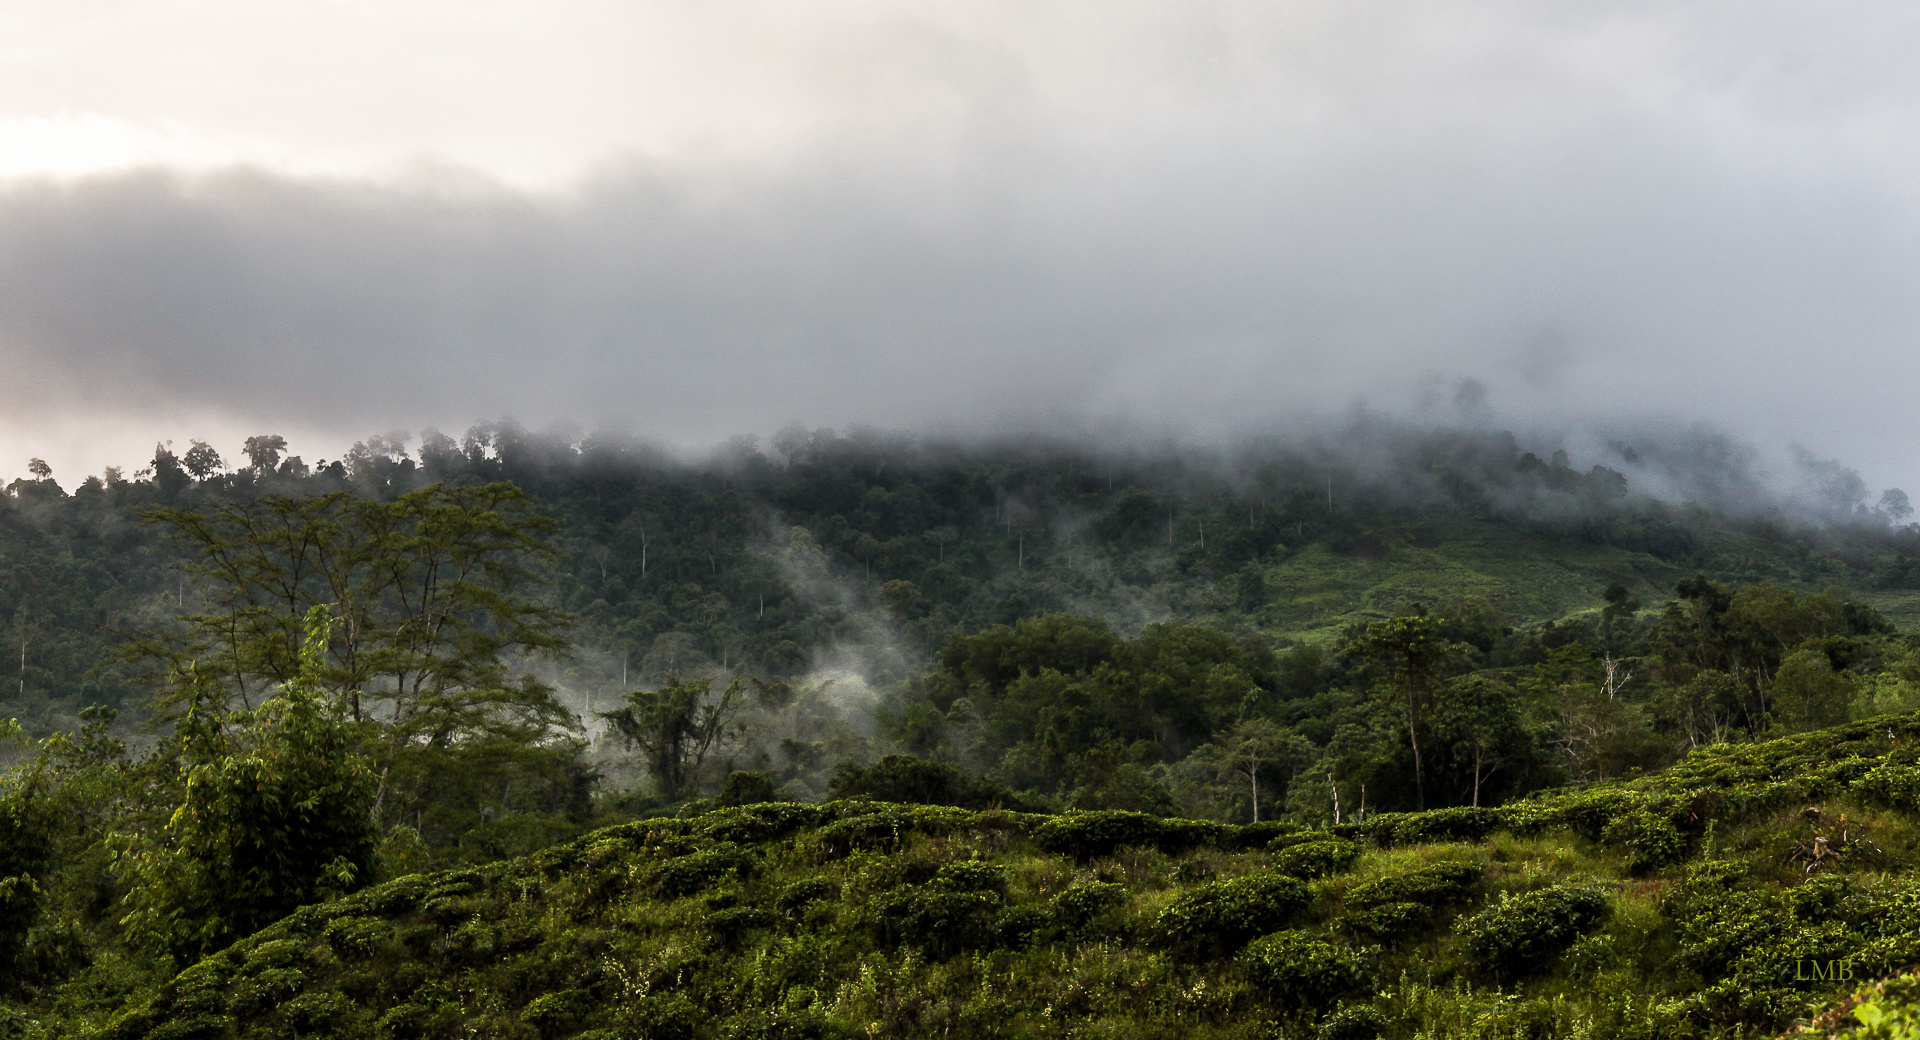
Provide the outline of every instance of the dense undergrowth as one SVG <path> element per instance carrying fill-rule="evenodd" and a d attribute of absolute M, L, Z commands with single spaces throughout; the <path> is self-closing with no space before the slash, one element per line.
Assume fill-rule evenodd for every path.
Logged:
<path fill-rule="evenodd" d="M 1659 774 L 1554 793 L 1501 807 L 1384 814 L 1315 830 L 1280 822 L 1237 826 L 1115 812 L 1047 815 L 862 801 L 760 804 L 616 826 L 527 857 L 467 870 L 408 876 L 292 915 L 131 1001 L 101 996 L 103 966 L 69 984 L 53 1017 L 14 1029 L 30 1036 L 95 1031 L 118 1040 L 231 1036 L 454 1037 L 1250 1036 L 1641 1037 L 1775 1035 L 1864 983 L 1920 961 L 1920 881 L 1904 868 L 1920 840 L 1920 716 L 1889 716 L 1763 743 L 1707 746 Z"/>

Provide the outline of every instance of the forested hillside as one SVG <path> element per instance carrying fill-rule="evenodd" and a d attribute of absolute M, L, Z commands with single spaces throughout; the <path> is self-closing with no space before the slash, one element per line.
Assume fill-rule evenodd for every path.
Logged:
<path fill-rule="evenodd" d="M 252 437 L 232 464 L 205 443 L 65 490 L 44 465 L 0 499 L 5 621 L 20 655 L 0 716 L 17 718 L 0 806 L 0 997 L 53 1033 L 103 1022 L 176 971 L 305 906 L 425 871 L 500 863 L 623 821 L 702 817 L 717 805 L 787 803 L 774 830 L 860 828 L 868 802 L 945 804 L 1007 820 L 996 843 L 940 852 L 908 880 L 933 883 L 951 860 L 1063 852 L 1024 844 L 1060 812 L 1134 813 L 1214 843 L 1205 863 L 1095 867 L 1098 883 L 1158 892 L 1152 910 L 1209 877 L 1266 871 L 1266 843 L 1289 833 L 1375 840 L 1397 813 L 1443 810 L 1503 822 L 1546 791 L 1614 789 L 1713 756 L 1862 719 L 1920 711 L 1920 649 L 1903 629 L 1920 599 L 1920 546 L 1903 493 L 1878 496 L 1828 470 L 1823 497 L 1768 499 L 1736 472 L 1649 463 L 1655 452 L 1621 444 L 1577 469 L 1562 451 L 1541 459 L 1505 435 L 1378 431 L 1212 452 L 1094 449 L 1069 442 L 946 443 L 794 431 L 690 462 L 623 440 L 537 435 L 499 426 L 452 438 L 371 438 L 340 460 L 307 465 L 274 436 Z M 1066 881 L 1026 884 L 1017 859 L 950 884 L 963 939 L 925 949 L 927 966 L 976 947 L 1061 957 L 1109 939 L 1175 984 L 1221 992 L 1221 1030 L 1268 1011 L 1218 959 L 1199 970 L 1105 887 L 1084 917 L 1126 916 L 1112 936 L 1042 914 L 1026 947 L 966 915 L 1064 895 Z M 1707 841 L 1706 816 L 1659 803 L 1668 823 L 1564 821 L 1607 849 Z M 807 865 L 743 832 L 729 847 L 668 844 L 741 881 Z M 1462 899 L 1540 886 L 1502 879 L 1500 851 L 1436 854 L 1495 872 L 1460 876 Z M 1547 876 L 1610 877 L 1612 851 L 1568 867 L 1528 825 L 1513 828 Z M 524 1019 L 531 983 L 489 1000 L 552 1036 L 595 1023 L 590 1014 Z M 741 907 L 742 935 L 661 942 L 762 950 L 760 888 Z M 773 1012 L 754 999 L 706 995 L 691 1017 Z M 876 950 L 916 949 L 912 925 L 876 925 Z M 1681 504 L 1641 491 L 1628 475 L 1703 491 Z M 1886 829 L 1910 807 L 1890 794 L 1871 804 Z M 621 832 L 648 849 L 690 825 Z M 1785 1005 L 1724 1022 L 1779 1022 Z M 835 873 L 829 888 L 888 889 Z M 1476 965 L 1458 979 L 1498 979 L 1501 969 Z"/>
<path fill-rule="evenodd" d="M 131 706 L 125 672 L 111 662 L 114 639 L 159 624 L 202 594 L 180 572 L 194 552 L 145 511 L 341 491 L 384 499 L 434 483 L 513 482 L 560 524 L 549 604 L 580 615 L 576 639 L 591 650 L 568 686 L 616 691 L 622 662 L 628 676 L 704 666 L 794 676 L 848 649 L 867 665 L 908 673 L 953 635 L 1055 611 L 1106 617 L 1123 632 L 1172 618 L 1294 641 L 1439 601 L 1481 600 L 1505 621 L 1540 622 L 1598 609 L 1605 587 L 1619 582 L 1649 605 L 1665 599 L 1677 580 L 1700 570 L 1726 585 L 1771 582 L 1806 592 L 1840 586 L 1899 622 L 1920 602 L 1920 546 L 1903 493 L 1890 490 L 1875 508 L 1857 477 L 1830 478 L 1820 500 L 1791 502 L 1763 497 L 1751 476 L 1692 461 L 1657 467 L 1626 445 L 1583 469 L 1523 452 L 1510 435 L 1360 430 L 1329 442 L 1247 444 L 1231 451 L 1121 450 L 1038 440 L 967 444 L 789 430 L 764 451 L 742 441 L 694 463 L 630 440 L 534 434 L 509 426 L 475 428 L 459 442 L 431 431 L 411 453 L 399 437 L 373 437 L 336 462 L 286 457 L 283 437 L 255 437 L 229 461 L 203 442 L 178 455 L 164 445 L 130 480 L 114 469 L 66 491 L 53 474 L 13 482 L 0 502 L 0 611 L 17 657 L 12 690 L 70 720 L 84 702 Z M 1638 472 L 1700 492 L 1691 505 L 1649 496 L 1606 463 Z"/>

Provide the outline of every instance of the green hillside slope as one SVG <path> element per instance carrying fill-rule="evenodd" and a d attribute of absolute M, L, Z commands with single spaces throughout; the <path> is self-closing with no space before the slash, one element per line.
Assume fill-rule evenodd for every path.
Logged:
<path fill-rule="evenodd" d="M 118 1016 L 102 1035 L 114 1038 L 352 1036 L 433 1037 L 1275 1036 L 1726 1036 L 1774 1034 L 1846 990 L 1920 960 L 1920 880 L 1905 870 L 1920 839 L 1920 717 L 1886 717 L 1759 744 L 1706 746 L 1662 774 L 1568 791 L 1501 807 L 1380 815 L 1314 832 L 1276 823 L 1234 826 L 1104 812 L 1046 816 L 883 803 L 764 804 L 614 827 L 532 856 L 471 870 L 408 877 L 299 913 L 198 964 Z"/>
<path fill-rule="evenodd" d="M 1920 623 L 1920 591 L 1875 589 L 1859 569 L 1798 543 L 1766 540 L 1726 528 L 1704 529 L 1698 549 L 1682 559 L 1670 559 L 1573 535 L 1540 532 L 1499 520 L 1459 518 L 1415 519 L 1380 515 L 1356 523 L 1357 538 L 1312 543 L 1262 568 L 1267 603 L 1257 614 L 1264 629 L 1287 638 L 1315 638 L 1336 634 L 1355 624 L 1400 614 L 1416 604 L 1479 599 L 1520 623 L 1556 620 L 1596 609 L 1608 584 L 1621 583 L 1649 603 L 1668 599 L 1676 582 L 1699 570 L 1730 582 L 1770 582 L 1807 591 L 1840 586 L 1876 608 L 1905 633 Z"/>

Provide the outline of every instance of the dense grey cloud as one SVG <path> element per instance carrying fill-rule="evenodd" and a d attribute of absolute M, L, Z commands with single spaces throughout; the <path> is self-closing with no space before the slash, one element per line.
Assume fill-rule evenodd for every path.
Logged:
<path fill-rule="evenodd" d="M 1880 483 L 1920 483 L 1910 452 L 1910 391 L 1920 380 L 1920 213 L 1911 174 L 1920 144 L 1913 9 L 1896 4 L 1348 3 L 1323 0 L 1286 5 L 1114 5 L 1098 22 L 1049 5 L 941 7 L 919 17 L 837 8 L 840 51 L 812 40 L 772 83 L 803 94 L 779 132 L 709 150 L 663 149 L 609 159 L 567 186 L 531 186 L 471 168 L 429 167 L 398 176 L 162 168 L 18 182 L 0 195 L 0 355 L 12 385 L 0 445 L 25 458 L 35 431 L 60 430 L 84 465 L 88 431 L 198 422 L 346 440 L 376 430 L 512 415 L 532 424 L 564 419 L 692 443 L 799 421 L 920 428 L 1132 418 L 1206 435 L 1343 412 L 1357 400 L 1422 421 L 1501 422 L 1586 444 L 1648 416 L 1715 423 L 1764 445 L 1793 473 L 1787 443 L 1847 459 Z"/>

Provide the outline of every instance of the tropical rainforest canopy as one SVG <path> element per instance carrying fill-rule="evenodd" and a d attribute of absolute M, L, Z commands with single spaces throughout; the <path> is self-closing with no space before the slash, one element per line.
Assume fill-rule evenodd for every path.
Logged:
<path fill-rule="evenodd" d="M 1563 451 L 1542 459 L 1503 434 L 1378 432 L 1210 452 L 1094 450 L 1065 441 L 945 443 L 788 430 L 766 452 L 743 440 L 698 463 L 622 440 L 536 435 L 503 425 L 452 437 L 371 438 L 337 462 L 306 465 L 277 436 L 252 437 L 231 465 L 206 443 L 65 489 L 43 465 L 0 497 L 0 616 L 19 668 L 0 713 L 18 719 L 0 806 L 0 986 L 17 1030 L 231 1031 L 297 991 L 319 1008 L 263 1017 L 278 1034 L 433 1036 L 483 1018 L 553 1037 L 599 1028 L 655 1035 L 833 1035 L 877 1022 L 994 1034 L 982 980 L 994 973 L 1053 972 L 1014 1016 L 1041 1033 L 1036 1000 L 1081 1026 L 1119 1014 L 1100 994 L 1131 971 L 1168 1001 L 1153 1013 L 1214 1028 L 1427 1029 L 1447 984 L 1507 984 L 1596 935 L 1581 972 L 1652 971 L 1648 943 L 1683 952 L 1691 976 L 1607 991 L 1618 1006 L 1575 1009 L 1607 1028 L 1777 1029 L 1830 989 L 1740 973 L 1761 932 L 1723 940 L 1695 934 L 1736 889 L 1728 849 L 1765 899 L 1830 901 L 1778 927 L 1854 929 L 1807 947 L 1843 951 L 1908 896 L 1845 878 L 1895 868 L 1911 806 L 1902 728 L 1854 723 L 1920 710 L 1920 540 L 1900 491 L 1872 499 L 1842 472 L 1815 500 L 1768 501 L 1723 478 L 1700 502 L 1678 505 L 1635 488 L 1636 449 L 1576 469 Z M 623 965 L 506 968 L 549 941 L 594 944 Z M 449 987 L 436 1006 L 347 970 L 357 959 Z M 1854 799 L 1853 825 L 1811 808 L 1801 834 L 1775 817 L 1803 797 Z M 206 956 L 207 1014 L 169 977 Z M 1747 762 L 1768 779 L 1699 779 L 1707 762 Z M 1607 887 L 1639 877 L 1669 878 L 1668 902 Z M 1448 972 L 1406 990 L 1417 950 Z M 877 989 L 893 985 L 926 990 L 910 1015 Z M 517 933 L 458 939 L 483 918 Z M 1810 780 L 1799 747 L 1839 771 Z M 620 945 L 651 906 L 650 940 Z M 1359 999 L 1401 971 L 1392 1001 Z"/>

